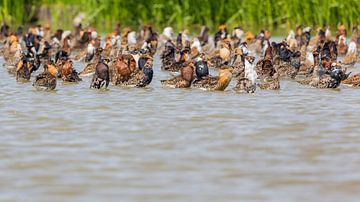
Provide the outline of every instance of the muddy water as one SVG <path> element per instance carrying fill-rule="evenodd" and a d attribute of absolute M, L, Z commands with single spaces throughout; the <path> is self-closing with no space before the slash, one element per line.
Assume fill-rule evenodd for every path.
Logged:
<path fill-rule="evenodd" d="M 236 93 L 230 90 L 223 92 L 206 92 L 199 90 L 162 88 L 158 80 L 170 77 L 167 73 L 159 70 L 158 58 L 155 64 L 155 77 L 149 88 L 143 89 L 124 88 L 112 86 L 106 91 L 89 90 L 90 77 L 78 84 L 65 84 L 59 81 L 56 92 L 37 92 L 30 83 L 20 84 L 1 66 L 0 71 L 0 201 L 152 201 L 157 202 L 184 201 L 358 201 L 360 196 L 360 124 L 359 119 L 360 91 L 342 86 L 340 90 L 320 90 L 300 85 L 292 81 L 281 81 L 281 91 L 259 91 L 251 95 Z M 83 69 L 83 64 L 77 62 L 76 69 Z"/>

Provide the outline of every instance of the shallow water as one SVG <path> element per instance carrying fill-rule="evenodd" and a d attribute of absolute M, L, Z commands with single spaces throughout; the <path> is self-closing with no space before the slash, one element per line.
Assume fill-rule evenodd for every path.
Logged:
<path fill-rule="evenodd" d="M 172 89 L 161 87 L 159 80 L 169 77 L 168 73 L 159 71 L 158 58 L 155 62 L 155 78 L 148 89 L 121 88 L 111 85 L 108 91 L 89 90 L 90 77 L 78 84 L 64 84 L 60 80 L 55 92 L 44 92 L 35 90 L 30 83 L 20 84 L 0 66 L 0 123 L 1 127 L 0 144 L 0 201 L 164 201 L 285 201 L 358 201 L 360 196 L 360 123 L 358 119 L 360 90 L 342 86 L 340 90 L 321 90 L 299 85 L 292 81 L 281 81 L 281 91 L 258 91 L 252 95 L 236 93 L 230 90 L 223 92 L 209 92 L 187 89 Z M 76 63 L 76 69 L 83 69 L 83 64 Z"/>

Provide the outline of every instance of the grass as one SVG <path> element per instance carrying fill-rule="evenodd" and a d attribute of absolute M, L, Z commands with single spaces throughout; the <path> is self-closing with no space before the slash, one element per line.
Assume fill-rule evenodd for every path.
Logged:
<path fill-rule="evenodd" d="M 300 24 L 314 26 L 330 25 L 336 27 L 339 22 L 344 23 L 349 29 L 352 25 L 360 23 L 360 1 L 356 0 L 294 0 L 290 1 L 286 0 L 225 0 L 221 1 L 213 0 L 137 0 L 135 1 L 123 0 L 8 0 L 0 0 L 0 21 L 5 21 L 14 28 L 21 24 L 27 25 L 31 24 L 47 22 L 51 24 L 53 29 L 61 27 L 68 29 L 72 27 L 72 19 L 81 12 L 85 13 L 87 17 L 84 24 L 95 26 L 100 30 L 105 32 L 111 31 L 114 25 L 119 22 L 124 26 L 129 26 L 136 29 L 139 25 L 151 24 L 160 30 L 166 26 L 171 26 L 178 30 L 187 28 L 193 30 L 198 30 L 202 24 L 205 24 L 214 30 L 221 23 L 226 23 L 229 27 L 242 26 L 249 30 L 255 31 L 264 28 L 280 31 L 284 32 Z"/>

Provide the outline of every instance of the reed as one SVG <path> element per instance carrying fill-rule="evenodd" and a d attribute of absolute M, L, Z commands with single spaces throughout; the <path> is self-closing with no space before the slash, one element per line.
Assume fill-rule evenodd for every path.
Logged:
<path fill-rule="evenodd" d="M 0 0 L 0 20 L 9 23 L 11 27 L 15 27 L 21 24 L 27 25 L 37 23 L 42 23 L 46 21 L 51 24 L 53 29 L 61 27 L 68 29 L 72 27 L 72 19 L 81 12 L 86 13 L 85 25 L 91 25 L 104 32 L 112 30 L 114 24 L 119 22 L 124 26 L 129 26 L 136 29 L 139 25 L 151 24 L 159 30 L 166 26 L 172 26 L 179 31 L 185 28 L 193 30 L 197 29 L 203 24 L 205 24 L 214 30 L 221 23 L 225 23 L 230 27 L 242 25 L 247 30 L 253 31 L 265 28 L 284 32 L 300 24 L 314 26 L 318 26 L 329 25 L 335 27 L 340 21 L 350 28 L 350 26 L 360 23 L 360 1 L 352 0 L 236 0 L 139 0 L 133 1 L 121 0 L 5 0 Z"/>

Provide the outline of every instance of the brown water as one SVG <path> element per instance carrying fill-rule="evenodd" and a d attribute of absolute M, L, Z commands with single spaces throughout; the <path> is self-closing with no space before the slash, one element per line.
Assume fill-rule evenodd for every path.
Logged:
<path fill-rule="evenodd" d="M 157 58 L 153 83 L 146 89 L 121 88 L 111 85 L 108 91 L 100 91 L 89 89 L 90 77 L 79 84 L 64 84 L 60 80 L 55 92 L 36 91 L 30 83 L 20 84 L 0 66 L 0 123 L 1 127 L 0 144 L 0 201 L 151 201 L 158 202 L 181 201 L 324 201 L 358 201 L 360 197 L 360 125 L 359 118 L 360 90 L 342 86 L 340 90 L 321 90 L 299 85 L 292 81 L 281 81 L 281 91 L 258 91 L 254 94 L 241 94 L 228 90 L 224 92 L 209 92 L 187 89 L 172 89 L 161 87 L 159 80 L 170 77 L 167 73 L 160 71 Z M 76 68 L 81 69 L 84 65 L 77 63 Z"/>

